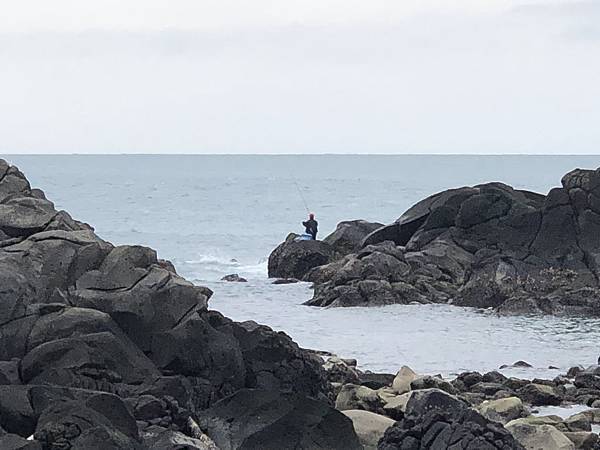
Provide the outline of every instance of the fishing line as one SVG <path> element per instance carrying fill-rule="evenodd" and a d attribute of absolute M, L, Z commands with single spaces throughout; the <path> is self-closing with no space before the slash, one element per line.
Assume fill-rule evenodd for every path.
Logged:
<path fill-rule="evenodd" d="M 300 187 L 295 178 L 296 177 L 293 177 L 293 181 L 296 187 L 304 205 L 307 212 L 308 213 L 310 214 L 310 210 L 308 206 L 305 198 Z"/>

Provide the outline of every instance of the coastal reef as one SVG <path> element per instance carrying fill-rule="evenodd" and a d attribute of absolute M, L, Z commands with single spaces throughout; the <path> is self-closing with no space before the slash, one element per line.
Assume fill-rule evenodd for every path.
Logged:
<path fill-rule="evenodd" d="M 562 177 L 562 187 L 553 188 L 547 195 L 516 189 L 499 182 L 447 190 L 426 198 L 409 209 L 395 222 L 363 235 L 359 245 L 340 248 L 328 243 L 328 238 L 319 243 L 312 243 L 324 257 L 320 259 L 312 257 L 313 252 L 303 253 L 301 248 L 308 244 L 288 240 L 274 251 L 269 267 L 271 273 L 277 276 L 278 266 L 303 267 L 296 277 L 314 283 L 314 297 L 306 304 L 314 306 L 377 306 L 389 304 L 442 303 L 482 308 L 495 308 L 500 314 L 562 314 L 600 316 L 600 291 L 598 287 L 600 271 L 600 171 L 576 169 Z"/>

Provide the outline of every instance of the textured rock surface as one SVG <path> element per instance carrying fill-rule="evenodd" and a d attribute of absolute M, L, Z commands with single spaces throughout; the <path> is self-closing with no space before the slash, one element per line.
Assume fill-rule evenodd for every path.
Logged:
<path fill-rule="evenodd" d="M 510 421 L 524 416 L 525 414 L 523 403 L 518 397 L 509 397 L 496 400 L 484 401 L 478 408 L 479 411 L 482 415 L 490 420 L 505 424 Z"/>
<path fill-rule="evenodd" d="M 352 420 L 353 425 L 358 437 L 365 450 L 376 450 L 379 441 L 383 436 L 386 430 L 393 425 L 395 421 L 387 417 L 366 411 L 358 410 L 347 410 L 342 413 Z"/>
<path fill-rule="evenodd" d="M 322 241 L 314 240 L 308 240 L 296 241 L 297 235 L 291 233 L 283 243 L 278 246 L 271 254 L 268 261 L 268 276 L 271 278 L 292 278 L 303 280 L 313 268 L 324 265 L 334 260 L 336 256 L 335 252 L 332 246 Z"/>
<path fill-rule="evenodd" d="M 51 450 L 74 448 L 143 449 L 186 442 L 198 445 L 188 433 L 186 420 L 227 396 L 246 388 L 261 388 L 268 395 L 290 394 L 298 407 L 310 407 L 323 413 L 317 424 L 337 423 L 328 403 L 330 389 L 320 360 L 311 353 L 301 349 L 287 336 L 252 322 L 237 323 L 208 308 L 211 290 L 193 284 L 178 276 L 170 263 L 158 259 L 155 250 L 139 246 L 114 246 L 98 237 L 90 226 L 72 219 L 66 212 L 56 211 L 40 190 L 32 189 L 22 173 L 0 159 L 0 419 L 2 448 L 18 448 L 22 439 L 34 435 L 24 448 Z M 357 439 L 350 425 L 346 438 L 348 442 Z M 330 430 L 323 429 L 320 436 L 328 440 Z M 338 412 L 342 424 L 350 423 Z M 287 412 L 303 415 L 292 408 Z M 278 408 L 270 402 L 265 408 Z"/>
<path fill-rule="evenodd" d="M 354 431 L 351 420 L 338 411 L 323 403 L 293 394 L 281 394 L 274 391 L 254 390 L 241 390 L 217 403 L 209 409 L 201 413 L 199 424 L 214 441 L 221 450 L 244 449 L 278 450 L 289 448 L 301 450 L 358 450 L 362 448 Z"/>
<path fill-rule="evenodd" d="M 378 445 L 379 450 L 430 449 L 520 449 L 524 448 L 502 426 L 485 418 L 454 397 L 440 390 L 413 391 L 406 407 L 406 416 L 388 429 Z"/>
<path fill-rule="evenodd" d="M 404 213 L 394 224 L 379 228 L 366 237 L 361 249 L 323 266 L 313 269 L 308 278 L 316 283 L 314 297 L 308 304 L 318 306 L 363 306 L 396 303 L 451 303 L 464 306 L 493 307 L 503 314 L 519 314 L 526 313 L 600 315 L 600 290 L 598 286 L 600 255 L 600 171 L 577 169 L 563 176 L 561 188 L 552 189 L 546 196 L 516 189 L 500 183 L 491 183 L 445 191 L 423 200 Z"/>
<path fill-rule="evenodd" d="M 515 439 L 521 443 L 526 450 L 544 449 L 561 450 L 575 450 L 575 446 L 566 436 L 551 425 L 541 425 L 537 426 L 525 424 L 512 424 L 508 423 L 506 428 L 511 432 Z"/>
<path fill-rule="evenodd" d="M 362 246 L 364 239 L 371 233 L 384 226 L 383 224 L 370 222 L 362 220 L 356 220 L 352 221 L 345 221 L 338 224 L 335 231 L 322 240 L 331 245 L 338 254 L 344 255 L 359 251 Z"/>

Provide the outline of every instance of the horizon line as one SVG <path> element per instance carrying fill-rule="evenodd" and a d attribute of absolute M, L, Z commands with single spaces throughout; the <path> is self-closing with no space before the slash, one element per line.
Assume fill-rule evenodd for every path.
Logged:
<path fill-rule="evenodd" d="M 8 153 L 0 154 L 0 157 L 5 156 L 484 156 L 555 156 L 600 156 L 600 153 L 434 153 L 436 152 L 428 153 L 147 153 L 139 152 L 129 153 L 125 152 L 121 153 L 60 153 Z"/>

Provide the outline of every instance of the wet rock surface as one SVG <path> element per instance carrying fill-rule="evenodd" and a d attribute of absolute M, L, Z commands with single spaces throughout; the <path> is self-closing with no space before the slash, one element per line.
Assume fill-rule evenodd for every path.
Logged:
<path fill-rule="evenodd" d="M 259 389 L 266 396 L 293 396 L 288 411 L 306 422 L 297 425 L 300 435 L 314 424 L 319 439 L 332 445 L 322 448 L 349 448 L 334 443 L 358 442 L 348 418 L 331 408 L 330 388 L 319 358 L 297 346 L 289 337 L 253 322 L 237 323 L 208 308 L 211 291 L 179 277 L 169 262 L 158 259 L 154 250 L 140 246 L 114 246 L 98 237 L 89 225 L 76 221 L 63 211 L 57 211 L 39 190 L 32 189 L 23 174 L 0 159 L 0 427 L 0 447 L 49 450 L 78 449 L 127 449 L 204 448 L 188 422 L 216 403 L 246 389 Z M 301 409 L 309 407 L 321 416 L 319 420 L 308 417 Z M 275 403 L 265 402 L 263 408 L 276 410 Z M 329 422 L 345 427 L 343 435 Z M 269 435 L 276 436 L 283 430 L 274 428 Z"/>

